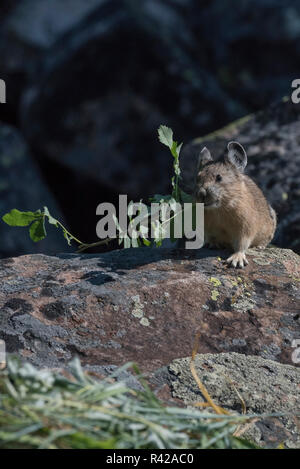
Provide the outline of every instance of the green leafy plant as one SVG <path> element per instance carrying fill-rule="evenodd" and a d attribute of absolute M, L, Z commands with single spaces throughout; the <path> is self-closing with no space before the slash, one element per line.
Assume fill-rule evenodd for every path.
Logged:
<path fill-rule="evenodd" d="M 79 360 L 75 358 L 70 364 L 68 377 L 59 372 L 46 369 L 36 369 L 30 363 L 21 364 L 17 358 L 9 357 L 6 369 L 0 372 L 0 448 L 38 449 L 79 449 L 83 448 L 106 449 L 138 449 L 142 448 L 165 449 L 178 449 L 231 448 L 240 449 L 256 447 L 252 442 L 232 436 L 237 427 L 258 416 L 218 415 L 196 409 L 166 406 L 158 400 L 136 368 L 129 362 L 106 379 L 96 380 L 82 370 Z M 132 365 L 140 384 L 140 390 L 129 389 L 119 376 Z"/>
<path fill-rule="evenodd" d="M 47 222 L 52 225 L 61 230 L 69 245 L 73 240 L 78 246 L 78 251 L 82 252 L 90 248 L 97 247 L 111 242 L 114 238 L 107 238 L 103 240 L 92 243 L 85 243 L 81 241 L 71 233 L 67 229 L 62 223 L 51 215 L 47 207 L 45 207 L 34 212 L 29 211 L 23 212 L 17 209 L 13 209 L 2 217 L 2 220 L 10 226 L 25 227 L 29 227 L 29 234 L 32 241 L 37 242 L 41 241 L 47 236 L 46 225 Z M 182 145 L 173 140 L 173 130 L 161 124 L 158 130 L 158 136 L 161 143 L 168 147 L 173 157 L 173 168 L 174 174 L 171 179 L 172 194 L 166 195 L 156 194 L 148 200 L 153 203 L 168 203 L 172 209 L 177 203 L 192 202 L 192 198 L 179 188 L 180 172 L 180 153 Z M 123 232 L 116 218 L 114 220 L 118 234 L 118 241 L 120 245 L 123 244 L 125 248 L 145 246 L 161 246 L 163 240 L 166 236 L 166 228 L 170 223 L 171 241 L 176 241 L 172 235 L 174 224 L 174 216 L 164 219 L 161 224 L 158 220 L 152 227 L 154 235 L 152 240 L 147 238 L 142 225 L 140 224 L 138 229 L 135 230 L 135 236 L 129 237 L 128 234 Z M 129 227 L 132 227 L 133 221 L 131 216 L 129 216 Z M 131 200 L 128 209 L 133 202 Z"/>
<path fill-rule="evenodd" d="M 173 189 L 172 193 L 172 197 L 177 201 L 175 202 L 181 202 L 181 196 L 180 198 L 181 192 L 179 186 L 179 180 L 181 171 L 180 170 L 179 158 L 181 149 L 183 144 L 182 143 L 178 144 L 177 142 L 173 140 L 173 130 L 165 126 L 161 125 L 158 131 L 159 139 L 161 143 L 165 145 L 169 148 L 174 159 L 173 166 L 174 171 L 174 175 L 171 180 Z"/>
<path fill-rule="evenodd" d="M 67 239 L 68 245 L 73 240 L 80 244 L 82 243 L 76 238 L 56 219 L 50 214 L 48 208 L 44 206 L 43 210 L 38 210 L 35 212 L 28 211 L 26 212 L 22 212 L 17 209 L 12 209 L 9 213 L 5 214 L 2 218 L 4 222 L 11 226 L 17 226 L 22 227 L 29 226 L 29 234 L 32 241 L 36 242 L 40 241 L 45 238 L 47 234 L 45 226 L 45 222 L 48 221 L 48 223 L 62 229 L 64 237 Z"/>

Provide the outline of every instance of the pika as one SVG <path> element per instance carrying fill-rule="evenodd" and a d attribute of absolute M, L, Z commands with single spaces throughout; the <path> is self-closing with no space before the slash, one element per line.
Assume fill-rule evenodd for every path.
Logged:
<path fill-rule="evenodd" d="M 247 164 L 247 153 L 241 144 L 232 141 L 228 144 L 226 153 L 221 159 L 214 161 L 209 150 L 204 146 L 199 156 L 196 179 L 195 192 L 195 200 L 204 204 L 204 241 L 209 247 L 226 248 L 233 250 L 233 254 L 227 259 L 227 263 L 235 267 L 245 267 L 248 263 L 245 252 L 249 247 L 256 247 L 265 248 L 271 241 L 275 233 L 277 221 L 276 214 L 272 207 L 270 206 L 262 192 L 252 179 L 244 174 L 244 170 Z"/>

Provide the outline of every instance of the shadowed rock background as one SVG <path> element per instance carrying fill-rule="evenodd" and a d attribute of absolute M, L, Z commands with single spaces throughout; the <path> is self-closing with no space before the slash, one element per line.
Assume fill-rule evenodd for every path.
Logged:
<path fill-rule="evenodd" d="M 2 0 L 0 10 L 0 75 L 7 83 L 7 104 L 0 106 L 0 125 L 11 126 L 9 133 L 20 135 L 27 147 L 27 170 L 34 176 L 31 188 L 15 197 L 13 205 L 21 209 L 38 209 L 51 197 L 54 214 L 64 219 L 72 231 L 85 241 L 95 241 L 96 207 L 102 201 L 116 202 L 120 193 L 125 193 L 134 200 L 169 191 L 171 159 L 167 151 L 158 143 L 156 129 L 163 123 L 173 128 L 176 137 L 186 143 L 197 137 L 201 137 L 243 116 L 266 107 L 291 93 L 291 81 L 298 77 L 300 56 L 300 4 L 296 1 L 261 0 L 229 1 L 215 0 L 198 2 L 194 0 L 52 0 Z M 299 204 L 299 105 L 291 105 L 288 113 L 280 104 L 277 109 L 275 123 L 271 112 L 265 113 L 255 125 L 248 122 L 247 137 L 240 138 L 250 151 L 249 172 L 261 185 L 279 213 L 279 221 L 286 224 L 278 239 L 278 244 L 299 251 L 299 216 L 296 208 Z M 1 223 L 1 257 L 37 251 L 36 247 L 19 240 L 26 235 Z M 14 184 L 7 185 L 5 173 L 1 170 L 1 213 L 13 208 L 11 193 L 23 178 L 23 165 L 16 166 L 11 162 Z M 58 240 L 51 246 L 45 244 L 37 249 L 48 254 L 67 249 L 64 240 Z M 10 159 L 9 141 L 4 147 L 1 141 L 1 161 Z M 281 135 L 281 122 L 288 128 L 288 139 Z M 267 136 L 268 142 L 261 143 L 262 128 Z M 9 244 L 3 241 L 11 236 Z"/>

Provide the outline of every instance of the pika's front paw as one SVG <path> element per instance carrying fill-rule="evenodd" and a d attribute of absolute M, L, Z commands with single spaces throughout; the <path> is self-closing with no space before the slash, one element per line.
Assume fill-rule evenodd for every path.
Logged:
<path fill-rule="evenodd" d="M 235 253 L 226 260 L 226 262 L 236 268 L 237 267 L 241 267 L 241 268 L 245 267 L 248 263 L 246 256 L 244 252 L 239 252 Z"/>

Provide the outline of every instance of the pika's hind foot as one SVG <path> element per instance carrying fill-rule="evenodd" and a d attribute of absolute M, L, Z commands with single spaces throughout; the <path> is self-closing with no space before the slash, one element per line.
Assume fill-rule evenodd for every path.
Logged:
<path fill-rule="evenodd" d="M 242 268 L 246 266 L 248 263 L 248 261 L 244 252 L 238 252 L 236 253 L 235 253 L 226 260 L 227 263 L 235 268 L 238 267 Z"/>

